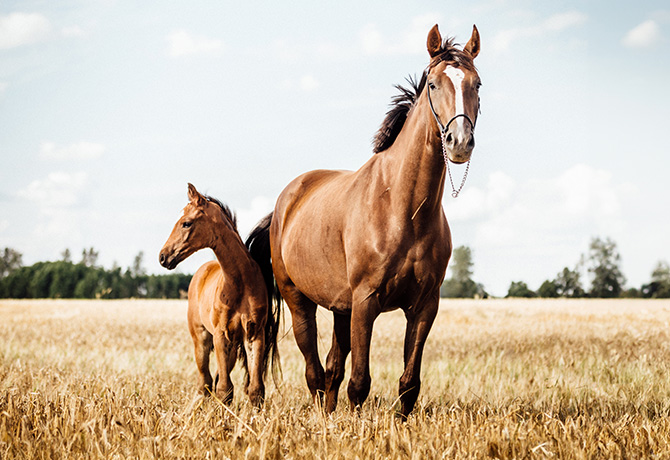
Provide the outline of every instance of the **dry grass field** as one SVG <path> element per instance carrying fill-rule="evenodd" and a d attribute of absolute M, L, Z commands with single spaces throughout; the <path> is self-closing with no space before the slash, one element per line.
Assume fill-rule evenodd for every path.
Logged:
<path fill-rule="evenodd" d="M 327 416 L 311 405 L 303 375 L 303 362 L 289 330 L 280 343 L 284 376 L 279 387 L 268 383 L 268 398 L 262 411 L 252 409 L 240 391 L 241 373 L 234 373 L 237 390 L 232 408 L 195 395 L 196 372 L 185 322 L 185 301 L 0 301 L 0 459 L 228 458 L 321 458 L 325 459 L 426 458 L 670 458 L 670 301 L 491 300 L 487 301 L 444 301 L 425 349 L 422 390 L 415 410 L 405 424 L 394 416 L 405 320 L 400 312 L 384 314 L 378 319 L 372 344 L 372 393 L 360 412 L 351 412 L 343 390 L 337 412 Z M 319 311 L 321 352 L 325 355 L 330 343 L 330 312 Z"/>

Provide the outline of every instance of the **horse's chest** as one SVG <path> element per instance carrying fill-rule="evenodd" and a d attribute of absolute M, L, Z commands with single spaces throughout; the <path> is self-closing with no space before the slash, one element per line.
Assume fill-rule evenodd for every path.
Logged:
<path fill-rule="evenodd" d="M 377 291 L 383 303 L 383 308 L 389 310 L 410 305 L 427 292 L 435 288 L 443 276 L 449 256 L 448 247 L 440 241 L 427 238 L 420 239 L 412 238 L 412 235 L 405 235 L 400 238 L 392 238 L 377 245 L 376 249 L 358 258 L 359 267 L 350 267 L 353 273 L 350 279 L 363 291 Z"/>

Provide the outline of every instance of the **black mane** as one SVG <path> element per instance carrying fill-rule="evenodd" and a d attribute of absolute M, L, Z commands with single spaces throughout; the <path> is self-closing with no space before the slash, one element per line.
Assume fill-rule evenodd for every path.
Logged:
<path fill-rule="evenodd" d="M 237 220 L 235 212 L 230 209 L 230 207 L 224 204 L 216 198 L 210 196 L 204 195 L 206 200 L 215 204 L 219 206 L 222 210 L 225 216 L 229 221 L 237 233 L 238 230 L 237 227 Z"/>
<path fill-rule="evenodd" d="M 426 84 L 427 75 L 430 70 L 441 62 L 448 62 L 455 63 L 459 66 L 471 70 L 476 70 L 471 55 L 456 46 L 453 38 L 448 38 L 443 42 L 440 54 L 431 59 L 428 69 L 423 72 L 421 78 L 418 82 L 411 76 L 407 78 L 409 89 L 398 84 L 394 87 L 401 92 L 392 98 L 391 106 L 373 140 L 373 152 L 376 154 L 384 151 L 392 145 L 403 127 L 409 112 L 418 99 Z"/>

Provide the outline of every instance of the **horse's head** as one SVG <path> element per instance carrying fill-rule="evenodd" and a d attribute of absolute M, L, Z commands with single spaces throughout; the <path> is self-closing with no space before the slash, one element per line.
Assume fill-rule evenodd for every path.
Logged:
<path fill-rule="evenodd" d="M 443 41 L 436 24 L 428 33 L 427 46 L 431 59 L 427 74 L 427 93 L 432 113 L 441 136 L 445 157 L 455 163 L 463 163 L 469 160 L 475 144 L 474 130 L 479 109 L 479 97 L 478 93 L 481 82 L 473 61 L 480 51 L 480 41 L 478 29 L 474 25 L 471 37 L 462 51 L 452 45 L 451 40 Z"/>
<path fill-rule="evenodd" d="M 212 246 L 218 233 L 214 227 L 223 222 L 225 218 L 221 205 L 209 198 L 200 194 L 193 185 L 188 183 L 188 194 L 189 202 L 184 208 L 168 239 L 161 250 L 159 256 L 160 265 L 168 269 L 173 269 L 182 261 L 198 250 Z"/>

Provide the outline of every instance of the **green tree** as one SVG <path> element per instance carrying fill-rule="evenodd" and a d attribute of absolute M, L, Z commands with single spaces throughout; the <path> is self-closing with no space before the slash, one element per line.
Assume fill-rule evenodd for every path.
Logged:
<path fill-rule="evenodd" d="M 99 253 L 97 250 L 96 252 L 92 246 L 88 249 L 83 249 L 82 253 L 82 257 L 81 264 L 87 267 L 95 267 L 98 259 Z"/>
<path fill-rule="evenodd" d="M 61 260 L 67 262 L 71 262 L 71 252 L 68 247 L 61 253 Z"/>
<path fill-rule="evenodd" d="M 508 292 L 506 296 L 508 298 L 513 297 L 530 298 L 538 296 L 534 291 L 530 290 L 525 282 L 521 281 L 516 282 L 511 282 Z"/>
<path fill-rule="evenodd" d="M 472 298 L 478 295 L 485 298 L 487 295 L 482 285 L 472 280 L 473 269 L 472 252 L 470 248 L 466 246 L 460 246 L 453 250 L 450 266 L 452 277 L 444 281 L 441 287 L 440 292 L 441 297 L 456 298 Z"/>
<path fill-rule="evenodd" d="M 621 271 L 619 266 L 621 259 L 617 249 L 616 243 L 609 238 L 602 240 L 599 238 L 593 238 L 591 242 L 587 261 L 588 265 L 588 271 L 592 274 L 593 278 L 589 295 L 598 298 L 615 298 L 620 296 L 625 282 L 625 278 Z"/>
<path fill-rule="evenodd" d="M 651 275 L 651 281 L 649 284 L 642 286 L 642 296 L 650 298 L 670 298 L 670 267 L 666 261 L 659 261 L 656 266 Z"/>
<path fill-rule="evenodd" d="M 555 281 L 549 280 L 545 280 L 540 287 L 537 292 L 538 296 L 544 298 L 555 298 L 559 297 L 558 287 Z"/>
<path fill-rule="evenodd" d="M 35 270 L 33 266 L 19 268 L 0 280 L 0 291 L 3 298 L 30 298 L 30 286 Z"/>
<path fill-rule="evenodd" d="M 0 278 L 3 278 L 22 267 L 22 254 L 15 250 L 11 248 L 5 247 L 2 252 L 0 259 Z"/>
<path fill-rule="evenodd" d="M 577 267 L 573 270 L 571 270 L 566 266 L 562 271 L 558 273 L 554 282 L 556 286 L 557 293 L 559 297 L 577 298 L 586 296 L 584 289 L 582 287 L 580 279 L 580 274 Z"/>

